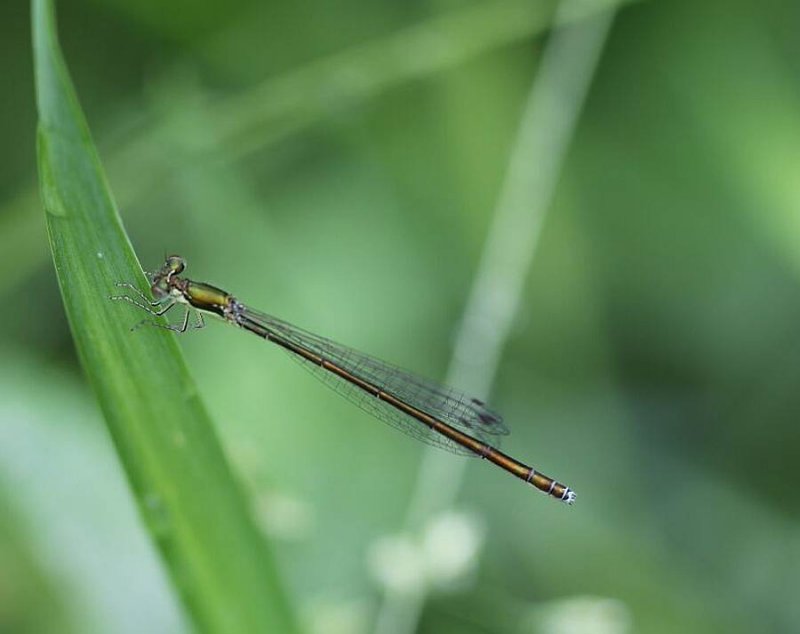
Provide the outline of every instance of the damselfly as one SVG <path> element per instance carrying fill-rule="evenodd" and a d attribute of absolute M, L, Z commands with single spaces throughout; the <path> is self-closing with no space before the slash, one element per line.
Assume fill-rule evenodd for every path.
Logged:
<path fill-rule="evenodd" d="M 181 323 L 165 325 L 146 319 L 135 326 L 149 324 L 182 333 L 191 328 L 203 328 L 203 313 L 213 314 L 232 324 L 278 345 L 336 391 L 377 418 L 422 441 L 456 453 L 485 459 L 547 494 L 568 504 L 575 502 L 576 494 L 568 487 L 503 453 L 497 448 L 499 437 L 509 432 L 501 417 L 480 400 L 419 377 L 406 371 L 252 309 L 227 292 L 211 285 L 181 277 L 187 263 L 181 256 L 169 256 L 161 268 L 149 276 L 152 301 L 130 283 L 116 284 L 134 292 L 136 296 L 118 295 L 110 299 L 126 301 L 156 316 L 163 315 L 179 303 L 186 308 Z M 196 322 L 190 327 L 190 315 L 194 311 Z"/>

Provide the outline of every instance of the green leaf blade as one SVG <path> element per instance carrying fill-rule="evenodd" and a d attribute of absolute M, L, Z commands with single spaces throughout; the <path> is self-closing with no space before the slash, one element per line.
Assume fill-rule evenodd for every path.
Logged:
<path fill-rule="evenodd" d="M 151 327 L 129 332 L 137 317 L 126 303 L 108 301 L 117 280 L 131 281 L 146 290 L 146 281 L 121 222 L 95 148 L 58 45 L 53 8 L 48 0 L 34 0 L 32 15 L 39 128 L 37 138 L 41 194 L 46 208 L 47 230 L 62 296 L 80 360 L 95 392 L 147 526 L 156 541 L 173 580 L 199 630 L 210 632 L 293 632 L 297 627 L 267 546 L 251 518 L 172 333 Z"/>

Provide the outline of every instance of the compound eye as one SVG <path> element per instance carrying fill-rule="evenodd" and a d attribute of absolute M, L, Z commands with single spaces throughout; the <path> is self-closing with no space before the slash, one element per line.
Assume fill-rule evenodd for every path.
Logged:
<path fill-rule="evenodd" d="M 165 264 L 165 268 L 173 274 L 180 274 L 185 268 L 186 264 L 185 260 L 181 256 L 173 255 L 168 257 Z"/>

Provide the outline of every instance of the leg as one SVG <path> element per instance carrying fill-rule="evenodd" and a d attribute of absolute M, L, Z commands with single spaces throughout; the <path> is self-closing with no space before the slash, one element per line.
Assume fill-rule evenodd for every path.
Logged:
<path fill-rule="evenodd" d="M 150 314 L 154 316 L 161 316 L 165 314 L 176 305 L 177 302 L 173 300 L 163 308 L 157 311 L 146 307 L 144 307 L 133 300 L 125 296 L 121 296 L 122 299 L 126 299 L 132 303 L 146 310 Z M 168 328 L 164 326 L 146 318 L 131 327 L 131 332 L 146 324 L 150 324 L 154 326 Z"/>
<path fill-rule="evenodd" d="M 194 324 L 193 329 L 201 329 L 205 326 L 203 314 L 199 310 L 195 310 L 196 319 L 196 323 Z"/>
<path fill-rule="evenodd" d="M 186 307 L 182 323 L 180 325 L 172 324 L 161 324 L 149 319 L 145 319 L 134 326 L 131 330 L 135 330 L 144 325 L 147 325 L 172 331 L 178 333 L 185 333 L 189 327 L 189 320 L 190 308 Z M 198 325 L 192 327 L 195 328 L 200 328 L 204 326 L 204 323 L 202 317 L 198 311 Z M 175 301 L 160 313 L 151 313 L 154 314 L 162 314 L 175 305 Z"/>
<path fill-rule="evenodd" d="M 175 305 L 176 301 L 173 297 L 168 297 L 160 302 L 153 303 L 152 306 L 159 306 L 164 302 L 168 302 L 164 307 L 159 310 L 154 310 L 153 307 L 143 304 L 128 296 L 124 295 L 112 296 L 109 299 L 116 300 L 126 301 L 154 316 L 159 316 L 164 314 Z"/>
<path fill-rule="evenodd" d="M 137 296 L 147 304 L 154 306 L 158 305 L 164 301 L 162 300 L 158 300 L 151 302 L 149 298 L 140 291 L 137 287 L 132 284 L 125 282 L 116 282 L 115 286 L 119 288 L 126 288 L 133 291 Z M 123 296 L 113 296 L 109 299 L 117 299 Z"/>
<path fill-rule="evenodd" d="M 185 333 L 187 329 L 189 321 L 189 315 L 190 311 L 188 307 L 187 307 L 184 314 L 184 318 L 181 326 L 179 330 L 176 330 L 176 332 Z"/>
<path fill-rule="evenodd" d="M 154 315 L 159 315 L 163 314 L 176 302 L 175 298 L 168 296 L 158 301 L 143 303 L 127 295 L 119 295 L 117 296 L 110 296 L 109 299 L 116 301 L 126 301 L 140 309 Z M 155 307 L 166 304 L 164 308 L 158 311 L 154 310 Z"/>

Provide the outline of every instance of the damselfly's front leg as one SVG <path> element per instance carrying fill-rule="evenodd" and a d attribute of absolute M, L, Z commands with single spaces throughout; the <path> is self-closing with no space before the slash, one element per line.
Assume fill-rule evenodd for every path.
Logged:
<path fill-rule="evenodd" d="M 109 299 L 117 301 L 126 301 L 149 313 L 156 315 L 161 315 L 175 303 L 175 299 L 168 295 L 162 298 L 152 301 L 135 286 L 126 282 L 116 282 L 115 286 L 121 288 L 125 288 L 133 291 L 141 300 L 125 295 L 119 295 L 109 296 Z M 153 308 L 164 304 L 167 302 L 170 304 L 161 312 L 154 311 Z"/>
<path fill-rule="evenodd" d="M 136 324 L 131 330 L 135 330 L 144 325 L 148 325 L 172 331 L 181 334 L 190 329 L 202 329 L 205 325 L 202 314 L 198 311 L 193 311 L 187 306 L 184 313 L 183 319 L 180 325 L 174 324 L 161 324 L 149 319 L 145 319 Z M 178 302 L 173 302 L 160 312 L 151 312 L 155 315 L 163 314 Z M 189 327 L 189 318 L 190 312 L 194 312 L 196 316 L 196 320 L 194 324 Z"/>
<path fill-rule="evenodd" d="M 133 284 L 126 282 L 115 282 L 115 286 L 119 288 L 126 288 L 133 291 L 134 293 L 146 303 L 152 305 L 156 305 L 160 301 L 151 302 L 149 297 L 144 294 L 138 287 Z"/>
<path fill-rule="evenodd" d="M 128 295 L 120 295 L 110 296 L 109 299 L 116 301 L 125 301 L 154 316 L 161 316 L 167 313 L 177 302 L 175 297 L 168 295 L 152 301 L 133 285 L 126 282 L 116 282 L 115 286 L 128 289 L 134 292 L 138 297 L 132 297 Z M 137 329 L 146 323 L 150 323 L 156 326 L 167 327 L 156 323 L 149 319 L 144 319 L 131 328 L 132 331 Z M 171 330 L 178 327 L 170 327 Z"/>

